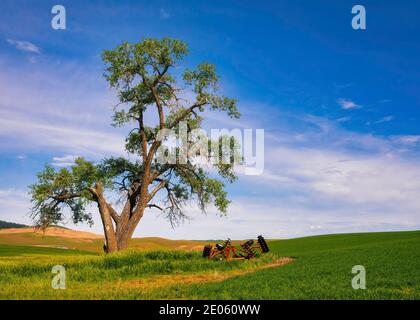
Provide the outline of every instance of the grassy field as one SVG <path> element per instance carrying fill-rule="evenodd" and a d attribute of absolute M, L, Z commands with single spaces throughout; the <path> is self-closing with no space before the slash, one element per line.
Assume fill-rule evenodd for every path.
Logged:
<path fill-rule="evenodd" d="M 159 242 L 145 251 L 141 250 L 140 240 L 134 241 L 134 248 L 127 252 L 105 256 L 86 245 L 89 250 L 75 250 L 39 247 L 0 245 L 0 299 L 420 299 L 420 231 L 403 232 L 328 235 L 287 240 L 276 240 L 268 241 L 272 252 L 261 258 L 249 261 L 211 261 L 201 258 L 201 252 L 180 250 L 179 242 L 175 245 L 169 240 Z M 51 289 L 51 267 L 57 264 L 65 266 L 67 278 L 65 291 Z M 352 270 L 353 265 L 364 265 L 367 273 L 367 290 L 355 290 L 351 288 Z M 292 257 L 293 261 L 283 265 L 279 257 Z"/>

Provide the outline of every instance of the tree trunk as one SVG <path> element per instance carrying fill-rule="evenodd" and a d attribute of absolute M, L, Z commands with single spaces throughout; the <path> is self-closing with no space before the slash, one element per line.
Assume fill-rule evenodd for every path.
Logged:
<path fill-rule="evenodd" d="M 105 238 L 104 251 L 107 253 L 115 252 L 118 251 L 118 247 L 116 235 L 109 210 L 106 206 L 105 208 L 100 205 L 99 208 L 100 213 L 103 225 Z"/>
<path fill-rule="evenodd" d="M 97 202 L 104 230 L 105 239 L 104 250 L 107 253 L 115 252 L 119 250 L 118 249 L 117 239 L 110 211 L 110 207 L 104 198 L 102 185 L 97 184 L 95 188 L 95 194 L 97 198 Z"/>
<path fill-rule="evenodd" d="M 127 220 L 122 222 L 121 224 L 117 226 L 117 230 L 116 234 L 118 250 L 123 250 L 127 248 L 130 240 L 135 230 L 143 215 L 145 207 L 141 207 L 131 218 Z"/>
<path fill-rule="evenodd" d="M 101 184 L 97 184 L 92 192 L 95 195 L 99 210 L 104 230 L 105 240 L 104 249 L 105 253 L 111 253 L 126 249 L 138 224 L 143 216 L 147 201 L 143 201 L 144 205 L 138 203 L 135 211 L 131 213 L 130 206 L 126 206 L 120 216 L 118 216 L 113 208 L 106 201 L 103 194 L 103 188 Z M 115 221 L 115 229 L 114 227 L 114 223 Z"/>

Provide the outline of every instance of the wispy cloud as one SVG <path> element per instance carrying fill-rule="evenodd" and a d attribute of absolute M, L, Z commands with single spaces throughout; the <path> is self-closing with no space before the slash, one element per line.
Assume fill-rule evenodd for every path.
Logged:
<path fill-rule="evenodd" d="M 30 200 L 28 192 L 25 190 L 13 188 L 9 188 L 7 189 L 0 189 L 0 220 L 21 223 L 30 223 L 30 218 L 29 220 L 28 214 L 30 206 Z"/>
<path fill-rule="evenodd" d="M 28 41 L 17 40 L 11 39 L 7 39 L 7 42 L 13 46 L 17 49 L 21 51 L 22 51 L 35 54 L 39 54 L 41 53 L 41 49 L 39 47 L 32 43 Z"/>
<path fill-rule="evenodd" d="M 356 109 L 361 108 L 361 105 L 356 104 L 354 101 L 342 98 L 341 98 L 337 100 L 337 102 L 341 107 L 342 109 L 347 110 Z"/>
<path fill-rule="evenodd" d="M 417 147 L 420 143 L 420 136 L 405 136 L 381 137 L 344 130 L 326 119 L 313 121 L 313 117 L 303 117 L 319 125 L 318 133 L 313 131 L 305 135 L 305 139 L 293 139 L 294 133 L 289 133 L 289 137 L 275 137 L 275 143 L 266 140 L 265 170 L 263 175 L 253 179 L 259 190 L 276 190 L 277 200 L 281 201 L 289 208 L 298 197 L 301 208 L 322 215 L 317 208 L 322 208 L 327 211 L 333 208 L 351 208 L 355 214 L 345 215 L 346 219 L 354 225 L 378 225 L 385 223 L 397 226 L 399 218 L 407 226 L 415 227 L 420 224 L 420 219 L 417 214 L 420 209 L 420 201 L 417 195 L 420 191 L 420 162 L 410 155 L 416 155 L 419 151 Z M 314 225 L 324 225 L 339 218 L 341 214 L 337 212 L 328 219 L 323 218 Z M 242 181 L 246 184 L 250 177 L 241 176 Z"/>
<path fill-rule="evenodd" d="M 270 151 L 267 155 L 270 159 L 276 159 L 276 164 L 266 164 L 269 169 L 260 179 L 260 183 L 265 179 L 277 183 L 277 189 L 282 182 L 289 192 L 304 194 L 307 199 L 313 200 L 312 205 L 325 201 L 325 203 L 340 203 L 340 205 L 349 205 L 355 208 L 359 205 L 366 205 L 364 211 L 370 206 L 386 208 L 392 207 L 397 212 L 411 213 L 415 218 L 415 214 L 420 208 L 420 201 L 416 195 L 420 193 L 420 167 L 418 162 L 404 160 L 396 155 L 391 156 L 387 153 L 371 155 L 361 155 L 350 151 L 346 152 L 315 148 L 297 148 L 284 146 Z M 275 179 L 276 175 L 280 179 Z M 393 210 L 389 210 L 390 215 Z"/>
<path fill-rule="evenodd" d="M 374 124 L 384 123 L 385 122 L 389 122 L 395 119 L 395 117 L 393 116 L 386 116 L 374 122 Z"/>
<path fill-rule="evenodd" d="M 75 126 L 66 126 L 49 124 L 35 120 L 17 114 L 12 117 L 9 114 L 9 119 L 0 119 L 0 138 L 5 138 L 4 143 L 0 140 L 0 144 L 5 150 L 8 148 L 23 148 L 30 151 L 39 148 L 43 148 L 46 150 L 58 150 L 70 152 L 75 152 L 99 158 L 102 156 L 122 153 L 124 149 L 124 137 L 125 136 L 92 129 L 85 129 Z M 24 127 L 21 123 L 25 123 Z"/>
<path fill-rule="evenodd" d="M 338 123 L 342 123 L 347 122 L 351 120 L 351 117 L 343 117 L 339 118 L 336 120 Z"/>
<path fill-rule="evenodd" d="M 420 136 L 398 136 L 389 138 L 343 130 L 339 125 L 350 118 L 346 117 L 335 120 L 304 114 L 294 114 L 293 121 L 277 116 L 282 122 L 281 126 L 276 121 L 274 131 L 266 130 L 265 169 L 263 176 L 251 177 L 241 175 L 237 186 L 232 189 L 242 191 L 230 193 L 233 201 L 223 222 L 211 214 L 215 211 L 209 208 L 207 216 L 200 216 L 197 207 L 187 209 L 197 219 L 174 230 L 167 224 L 157 223 L 154 215 L 145 215 L 141 230 L 136 235 L 151 235 L 178 238 L 221 238 L 228 234 L 236 238 L 254 237 L 256 228 L 271 238 L 297 236 L 317 233 L 384 230 L 392 228 L 407 229 L 420 225 L 419 211 L 420 177 L 420 166 L 418 162 L 401 159 L 398 150 L 414 148 L 420 143 Z M 13 149 L 14 154 L 28 154 L 33 150 L 42 150 L 46 155 L 43 160 L 59 167 L 71 165 L 78 154 L 95 160 L 107 155 L 123 154 L 125 132 L 110 128 L 109 119 L 113 102 L 106 94 L 106 87 L 100 83 L 100 73 L 85 74 L 83 66 L 73 66 L 60 62 L 50 67 L 37 65 L 23 73 L 1 65 L 0 86 L 3 90 L 0 99 L 0 150 Z M 14 221 L 13 214 L 25 214 L 30 207 L 29 198 L 9 190 L 0 192 L 0 215 Z M 273 119 L 264 118 L 249 112 L 257 109 L 254 103 L 245 110 L 242 124 L 226 122 L 216 112 L 210 120 L 213 126 L 243 126 L 251 128 L 274 128 Z M 361 107 L 353 101 L 343 99 L 340 104 L 345 110 Z M 98 222 L 95 227 L 100 232 L 100 220 L 95 216 Z M 282 126 L 283 134 L 278 132 Z M 51 153 L 56 156 L 51 160 Z"/>
<path fill-rule="evenodd" d="M 394 136 L 391 138 L 395 141 L 402 143 L 406 145 L 415 145 L 420 144 L 420 135 L 403 135 L 401 136 Z"/>
<path fill-rule="evenodd" d="M 160 19 L 165 20 L 169 18 L 170 17 L 170 13 L 164 9 L 162 7 L 160 10 Z"/>
<path fill-rule="evenodd" d="M 58 167 L 68 167 L 73 165 L 75 160 L 80 156 L 77 155 L 66 155 L 62 157 L 53 157 L 53 160 L 52 165 Z"/>
<path fill-rule="evenodd" d="M 102 82 L 101 73 L 88 72 L 83 70 L 83 66 L 62 62 L 52 61 L 47 65 L 23 66 L 29 69 L 25 74 L 20 69 L 0 60 L 0 86 L 2 90 L 0 97 L 0 148 L 19 154 L 26 154 L 34 150 L 39 149 L 56 154 L 76 154 L 90 157 L 94 159 L 111 154 L 122 154 L 124 147 L 124 132 L 111 128 L 110 123 L 113 101 Z M 61 68 L 55 68 L 59 64 Z"/>

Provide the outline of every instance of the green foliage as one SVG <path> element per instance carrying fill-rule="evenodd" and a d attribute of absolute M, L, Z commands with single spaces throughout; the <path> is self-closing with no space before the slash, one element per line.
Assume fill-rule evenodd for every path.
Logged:
<path fill-rule="evenodd" d="M 131 161 L 127 159 L 120 157 L 113 157 L 109 158 L 105 158 L 98 166 L 98 171 L 102 174 L 100 174 L 104 179 L 109 187 L 115 189 L 124 190 L 128 190 L 129 186 L 138 181 L 143 174 L 144 170 L 143 164 L 139 161 Z"/>
<path fill-rule="evenodd" d="M 86 206 L 89 202 L 94 200 L 88 190 L 90 188 L 97 183 L 106 181 L 97 166 L 90 162 L 82 158 L 77 158 L 71 169 L 63 168 L 59 170 L 54 169 L 52 166 L 46 165 L 44 170 L 38 174 L 38 182 L 30 186 L 30 193 L 32 197 L 32 216 L 36 221 L 39 227 L 45 228 L 49 225 L 58 223 L 64 220 L 63 211 L 66 207 L 70 209 L 72 214 L 71 218 L 74 223 L 85 222 L 92 224 L 92 218 L 91 213 L 86 212 Z"/>
<path fill-rule="evenodd" d="M 130 132 L 126 138 L 126 143 L 125 147 L 126 151 L 132 154 L 136 154 L 141 156 L 142 157 L 143 157 L 142 146 L 141 148 L 142 140 L 139 130 L 134 130 Z M 147 143 L 148 142 L 152 141 L 156 136 L 159 130 L 158 126 L 154 128 L 144 126 L 144 132 Z"/>
<path fill-rule="evenodd" d="M 0 221 L 0 229 L 13 228 L 23 228 L 28 227 L 28 226 L 21 224 L 14 223 L 8 222 L 1 220 Z"/>
<path fill-rule="evenodd" d="M 174 77 L 168 71 L 169 68 L 174 67 L 180 62 L 187 53 L 187 47 L 185 43 L 179 40 L 164 38 L 162 40 L 152 39 L 144 39 L 142 42 L 133 44 L 125 42 L 114 49 L 104 51 L 102 56 L 104 61 L 107 65 L 105 76 L 111 87 L 118 90 L 119 101 L 123 104 L 129 104 L 128 110 L 116 110 L 114 117 L 114 125 L 119 126 L 141 117 L 141 113 L 149 106 L 155 102 L 151 89 L 152 85 L 156 88 L 156 92 L 162 101 L 171 100 L 174 96 L 172 85 L 176 82 Z"/>
<path fill-rule="evenodd" d="M 230 98 L 218 96 L 216 93 L 219 78 L 216 73 L 216 67 L 213 65 L 206 62 L 198 65 L 196 70 L 188 70 L 184 73 L 183 78 L 186 84 L 193 87 L 193 91 L 197 94 L 195 103 L 199 105 L 209 104 L 213 110 L 217 110 L 226 111 L 231 118 L 239 118 L 240 114 L 237 109 L 236 100 Z M 203 111 L 203 107 L 200 107 L 200 111 Z"/>
<path fill-rule="evenodd" d="M 213 141 L 209 141 L 209 150 L 211 157 L 216 158 L 214 166 L 221 177 L 232 183 L 237 179 L 234 169 L 235 164 L 241 164 L 243 160 L 241 153 L 241 149 L 240 142 L 234 137 L 226 135 L 221 135 L 218 139 Z"/>
<path fill-rule="evenodd" d="M 167 38 L 160 40 L 147 38 L 140 42 L 133 44 L 126 42 L 123 43 L 112 50 L 106 50 L 102 56 L 104 61 L 108 63 L 107 73 L 105 74 L 106 78 L 112 87 L 127 89 L 134 88 L 133 81 L 139 81 L 139 86 L 133 91 L 125 90 L 121 92 L 121 103 L 134 97 L 145 98 L 149 96 L 149 91 L 145 87 L 155 82 L 165 68 L 174 67 L 187 54 L 188 50 L 186 44 L 179 40 Z M 174 78 L 166 73 L 161 80 L 168 82 L 175 82 Z"/>
<path fill-rule="evenodd" d="M 151 200 L 147 197 L 139 197 L 140 191 L 148 190 L 142 193 L 156 195 L 153 190 L 165 192 L 162 211 L 173 225 L 186 218 L 182 208 L 186 202 L 197 200 L 202 210 L 212 202 L 220 212 L 225 213 L 229 203 L 223 180 L 233 182 L 236 178 L 234 167 L 235 154 L 239 149 L 236 145 L 232 154 L 221 154 L 221 158 L 230 160 L 213 164 L 220 178 L 208 174 L 199 166 L 190 162 L 180 164 L 158 163 L 154 160 L 161 141 L 157 138 L 161 129 L 176 129 L 180 122 L 185 121 L 189 132 L 201 128 L 203 117 L 198 114 L 206 109 L 223 111 L 233 118 L 240 117 L 235 100 L 218 94 L 219 77 L 215 66 L 206 62 L 199 64 L 195 69 L 182 72 L 181 63 L 188 52 L 187 45 L 182 41 L 170 38 L 156 39 L 147 38 L 137 43 L 125 42 L 113 49 L 104 51 L 102 57 L 106 67 L 104 75 L 110 86 L 118 94 L 119 102 L 115 107 L 112 124 L 117 127 L 128 125 L 130 129 L 125 141 L 125 148 L 131 157 L 112 157 L 95 164 L 82 158 L 77 158 L 73 167 L 56 170 L 49 165 L 38 176 L 38 182 L 30 187 L 33 205 L 32 214 L 39 226 L 44 227 L 63 220 L 63 208 L 69 208 L 74 222 L 91 221 L 91 214 L 86 212 L 87 203 L 94 201 L 99 202 L 103 189 L 121 193 L 119 199 L 124 199 L 130 209 L 141 207 L 146 208 Z M 149 126 L 144 123 L 145 111 L 153 108 L 158 115 L 159 123 L 154 126 Z M 210 152 L 222 150 L 217 141 Z M 185 96 L 189 96 L 192 91 L 193 95 L 190 102 Z M 116 212 L 113 216 L 114 221 L 118 221 Z M 100 195 L 94 189 L 100 188 Z M 160 208 L 154 203 L 154 207 Z"/>

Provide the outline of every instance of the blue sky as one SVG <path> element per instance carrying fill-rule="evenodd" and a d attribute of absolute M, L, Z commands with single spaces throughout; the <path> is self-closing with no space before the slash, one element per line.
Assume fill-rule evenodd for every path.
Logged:
<path fill-rule="evenodd" d="M 100 57 L 102 50 L 112 48 L 123 41 L 137 41 L 144 37 L 176 37 L 188 43 L 191 51 L 183 66 L 192 66 L 204 60 L 217 64 L 224 94 L 238 98 L 242 119 L 233 122 L 219 114 L 208 115 L 207 128 L 261 128 L 265 130 L 265 171 L 260 177 L 241 176 L 237 184 L 229 186 L 232 202 L 227 218 L 218 218 L 211 209 L 204 218 L 194 207 L 188 209 L 194 219 L 174 230 L 161 218 L 150 211 L 137 229 L 136 236 L 160 236 L 172 238 L 197 238 L 254 237 L 256 232 L 271 237 L 293 237 L 324 233 L 420 229 L 420 165 L 419 156 L 420 132 L 418 124 L 420 117 L 420 33 L 419 4 L 413 1 L 363 1 L 367 14 L 367 30 L 352 30 L 351 25 L 353 1 L 61 1 L 67 12 L 67 30 L 59 31 L 51 29 L 51 11 L 54 1 L 1 1 L 0 9 L 0 219 L 28 223 L 29 205 L 26 186 L 35 181 L 35 174 L 48 162 L 60 167 L 79 154 L 95 161 L 104 156 L 120 154 L 125 131 L 112 128 L 109 124 L 114 97 L 102 77 L 103 67 Z M 92 230 L 100 232 L 101 226 L 97 222 Z M 77 227 L 89 231 L 85 225 Z"/>

